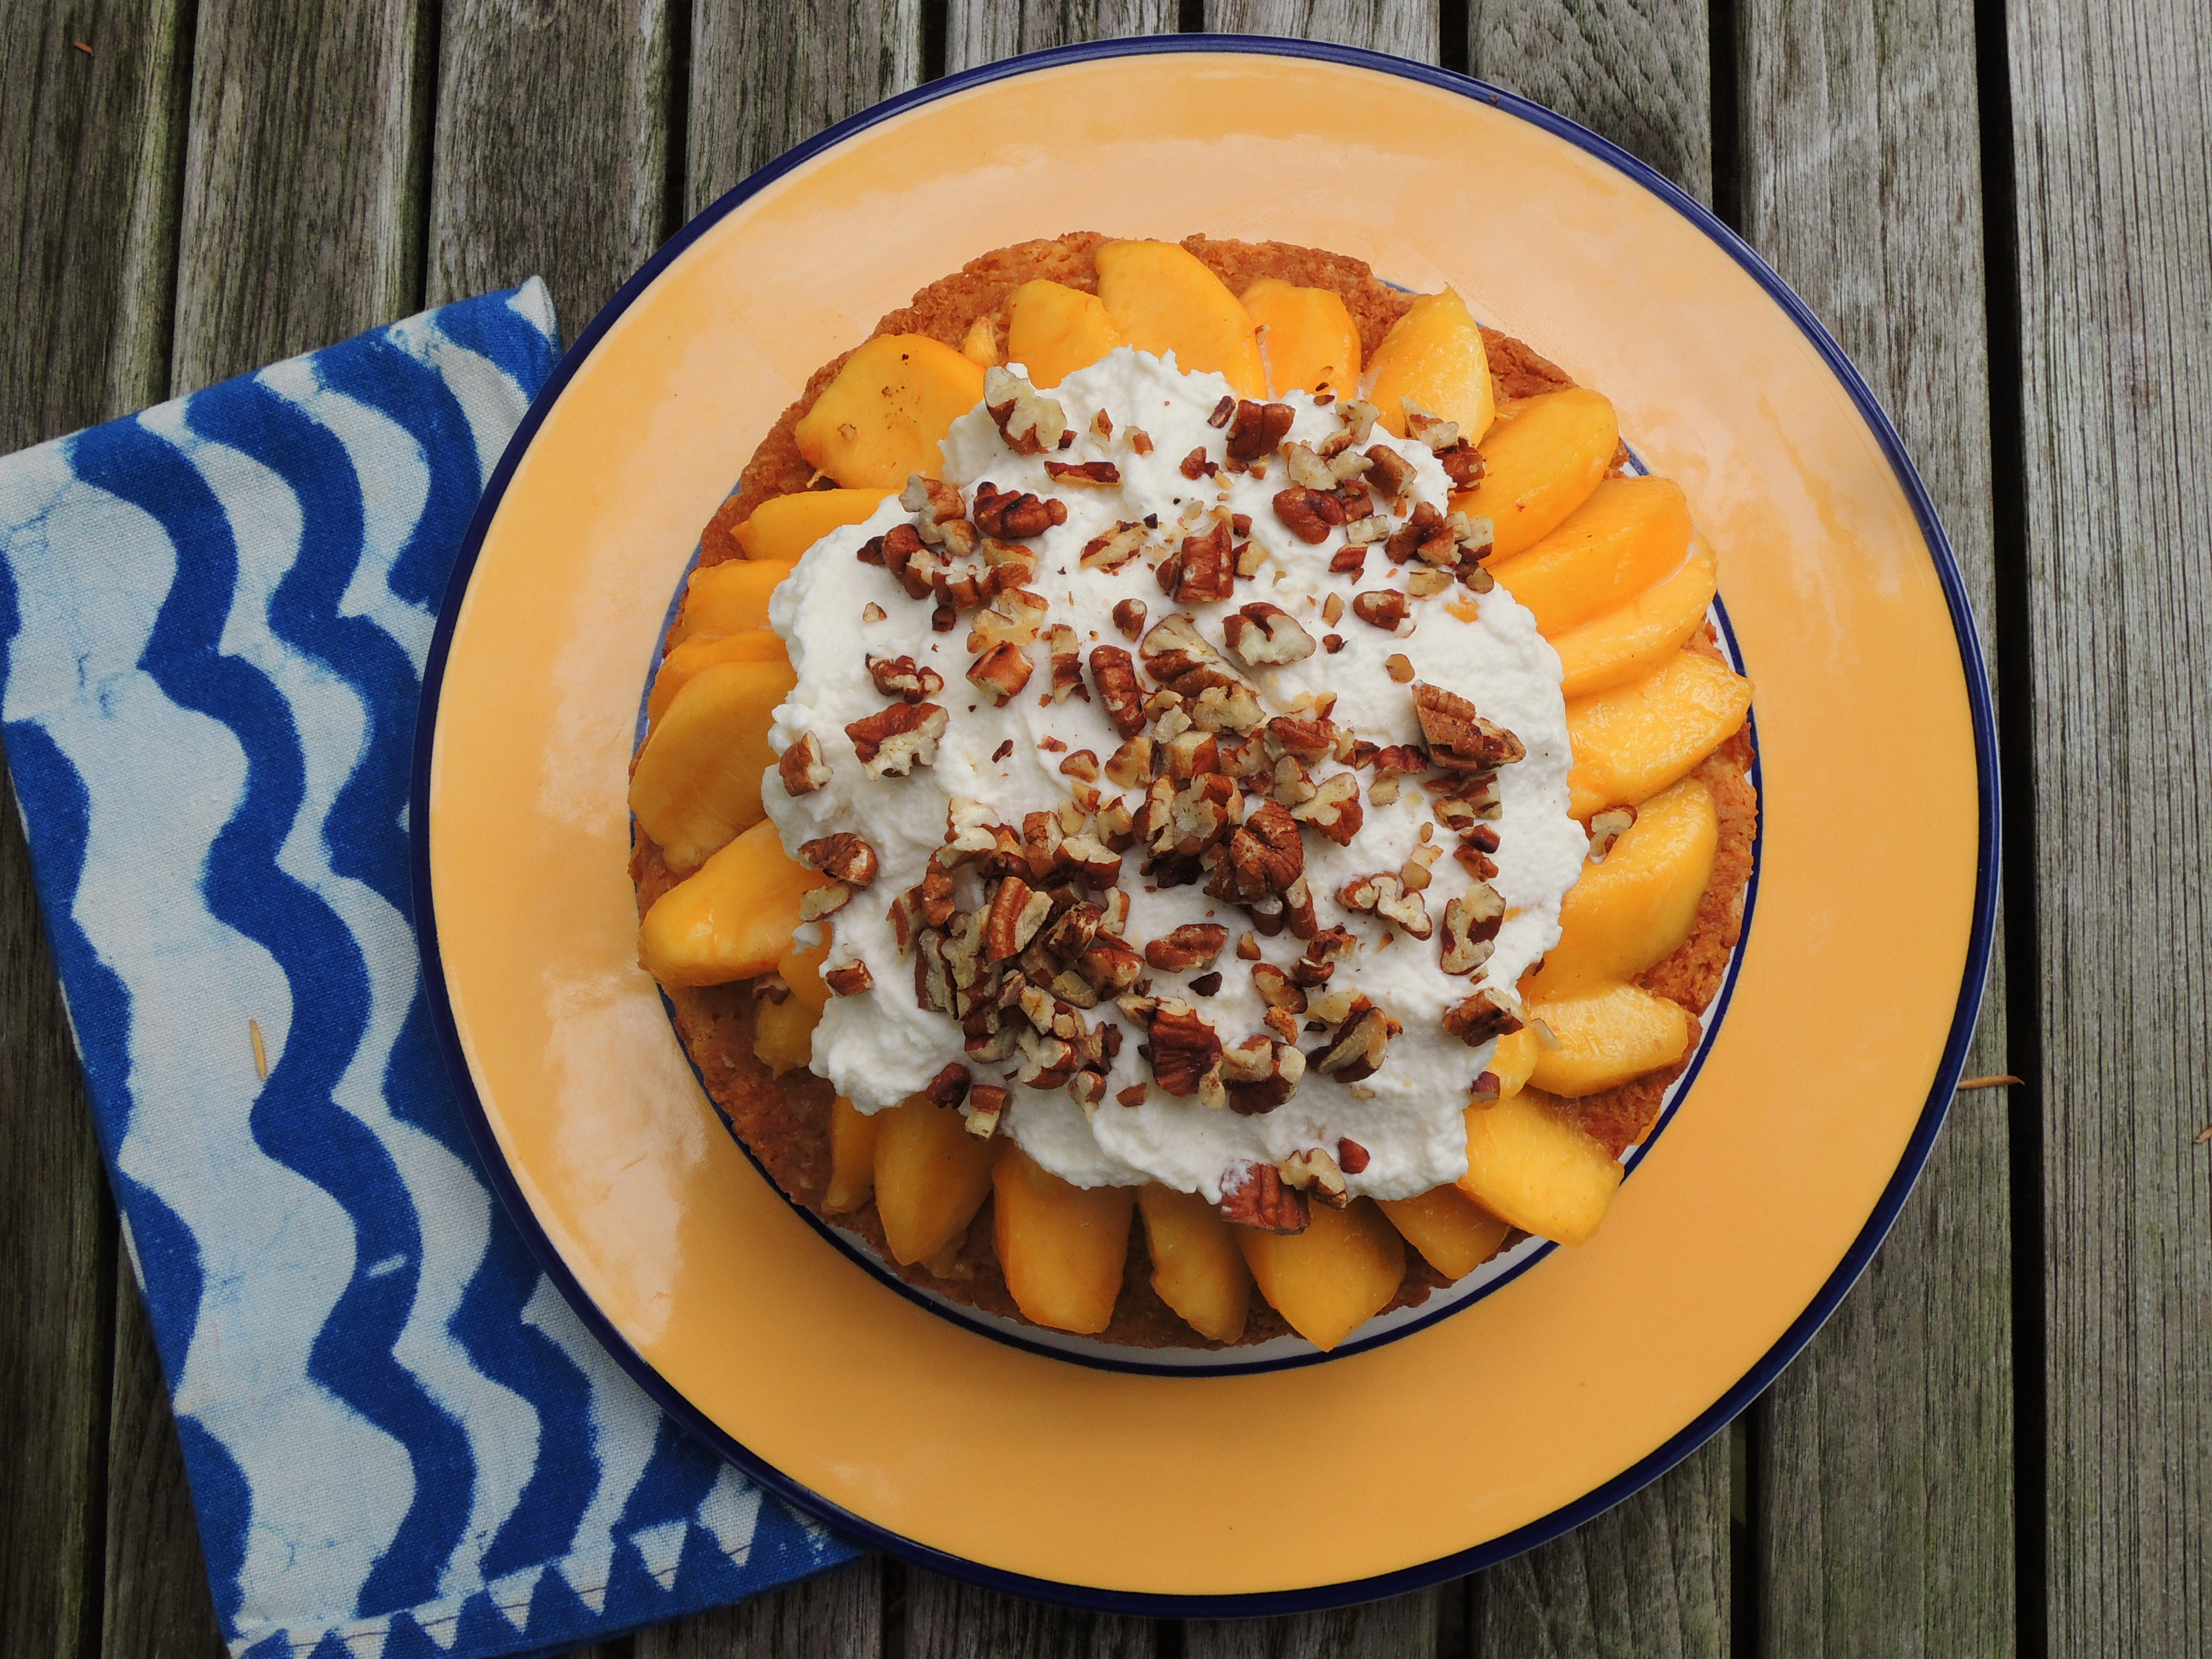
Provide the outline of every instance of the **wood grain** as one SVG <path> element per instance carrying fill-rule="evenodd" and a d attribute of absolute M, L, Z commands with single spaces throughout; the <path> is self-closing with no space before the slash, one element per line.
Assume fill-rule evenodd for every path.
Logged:
<path fill-rule="evenodd" d="M 667 233 L 669 105 L 672 48 L 666 0 L 611 0 L 587 5 L 546 5 L 540 0 L 450 0 L 441 15 L 426 302 L 434 306 L 544 275 L 567 337 L 573 337 Z"/>
<path fill-rule="evenodd" d="M 0 284 L 10 321 L 0 332 L 0 453 L 61 434 L 157 398 L 165 388 L 175 194 L 185 88 L 179 76 L 182 26 L 174 0 L 67 6 L 24 0 L 0 9 Z M 37 908 L 14 793 L 0 779 L 0 1304 L 9 1323 L 0 1346 L 0 1443 L 9 1460 L 0 1489 L 0 1653 L 80 1655 L 98 1641 L 118 1239 L 82 1085 Z"/>
<path fill-rule="evenodd" d="M 404 315 L 420 306 L 429 88 L 427 0 L 330 0 L 296 8 L 265 0 L 204 0 L 198 12 L 183 201 L 171 392 L 179 394 Z"/>
<path fill-rule="evenodd" d="M 2212 226 L 2212 17 L 2197 0 L 2051 1 L 2008 10 L 2013 167 L 2016 188 L 2039 936 L 2046 1333 L 2048 1652 L 2059 1657 L 2126 1653 L 2203 1659 L 2212 1643 L 2212 1146 L 2192 1144 L 2212 1116 L 2203 1081 L 2212 1068 L 2206 799 L 2212 647 L 2203 592 L 2212 576 L 2212 483 L 2202 459 L 2211 439 Z"/>
<path fill-rule="evenodd" d="M 1439 0 L 1206 0 L 1204 26 L 1211 32 L 1285 35 L 1381 52 L 1433 64 L 1438 60 L 1441 45 Z"/>
<path fill-rule="evenodd" d="M 1618 1656 L 1618 1659 L 1680 1659 L 1728 1652 L 1731 1601 L 1727 1438 L 1719 1435 L 1644 1492 L 1564 1537 L 1470 1579 L 1469 1652 L 1477 1659 L 1521 1659 L 1528 1654 Z"/>
<path fill-rule="evenodd" d="M 1708 0 L 1471 0 L 1468 25 L 1470 68 L 1474 75 L 1522 93 L 1621 145 L 1702 201 L 1711 202 L 1712 191 L 1711 89 Z"/>
<path fill-rule="evenodd" d="M 1331 1612 L 1273 1619 L 1188 1622 L 1182 1629 L 1185 1659 L 1425 1659 L 1437 1653 L 1441 1592 L 1432 1589 Z"/>
<path fill-rule="evenodd" d="M 881 1650 L 883 1607 L 881 1563 L 869 1557 L 767 1596 L 638 1633 L 632 1639 L 632 1659 L 876 1659 Z"/>
<path fill-rule="evenodd" d="M 1152 1659 L 1158 1649 L 1155 1621 L 1084 1612 L 984 1590 L 910 1566 L 906 1571 L 905 1659 Z"/>
<path fill-rule="evenodd" d="M 922 76 L 921 0 L 784 0 L 772 6 L 745 0 L 695 0 L 688 111 L 687 214 L 695 214 L 758 167 L 838 120 L 919 83 Z"/>
<path fill-rule="evenodd" d="M 1016 55 L 1081 40 L 1176 33 L 1178 9 L 1174 0 L 950 0 L 947 10 L 945 67 L 948 73 Z"/>
<path fill-rule="evenodd" d="M 1866 1278 L 1769 1395 L 1758 1419 L 1759 1489 L 1771 1497 L 1753 1518 L 1765 1650 L 1803 1656 L 2010 1654 L 2014 1650 L 2013 1421 L 2007 1117 L 2002 1090 L 1960 1096 L 1917 1191 Z M 1819 8 L 1748 0 L 1740 24 L 1744 231 L 1830 326 L 1895 418 L 1937 503 L 1990 652 L 1995 588 L 1975 51 L 1971 16 L 1931 0 L 1837 0 Z M 2001 951 L 1968 1073 L 2006 1072 Z"/>

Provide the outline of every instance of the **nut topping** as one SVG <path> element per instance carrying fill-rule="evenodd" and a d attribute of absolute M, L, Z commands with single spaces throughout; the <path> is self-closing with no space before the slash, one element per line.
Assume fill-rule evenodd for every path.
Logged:
<path fill-rule="evenodd" d="M 1632 805 L 1622 805 L 1606 809 L 1592 815 L 1587 826 L 1589 840 L 1589 861 L 1601 865 L 1618 838 L 1633 826 L 1637 820 L 1637 809 Z"/>
<path fill-rule="evenodd" d="M 1007 444 L 1017 454 L 1035 455 L 1057 449 L 1067 428 L 1063 408 L 1055 399 L 1040 395 L 1028 379 L 996 366 L 986 369 L 984 401 L 987 409 Z"/>
<path fill-rule="evenodd" d="M 1284 1184 L 1279 1170 L 1273 1164 L 1255 1164 L 1247 1166 L 1233 1186 L 1224 1179 L 1219 1211 L 1230 1223 L 1279 1234 L 1303 1232 L 1309 1222 L 1306 1194 Z"/>
<path fill-rule="evenodd" d="M 1125 598 L 1115 604 L 1111 613 L 1114 625 L 1123 636 L 1133 641 L 1142 634 L 1147 608 L 1141 599 Z"/>
<path fill-rule="evenodd" d="M 1339 1139 L 1337 1149 L 1337 1161 L 1346 1175 L 1355 1175 L 1364 1172 L 1370 1161 L 1369 1151 L 1359 1143 L 1348 1138 Z"/>
<path fill-rule="evenodd" d="M 1228 650 L 1249 665 L 1255 667 L 1300 661 L 1314 653 L 1316 642 L 1311 635 L 1283 608 L 1263 600 L 1242 605 L 1239 611 L 1224 619 L 1224 634 Z"/>
<path fill-rule="evenodd" d="M 1066 520 L 1066 507 L 1058 500 L 1042 498 L 1033 493 L 1003 491 L 988 481 L 976 484 L 973 513 L 975 523 L 988 535 L 1009 540 L 1030 538 Z"/>
<path fill-rule="evenodd" d="M 996 1132 L 1011 1100 L 1011 1091 L 1005 1088 L 992 1085 L 976 1085 L 970 1089 L 964 1114 L 968 1133 L 988 1139 Z"/>
<path fill-rule="evenodd" d="M 1417 683 L 1413 693 L 1418 716 L 1430 748 L 1433 765 L 1454 772 L 1492 771 L 1499 765 L 1519 761 L 1525 757 L 1525 747 L 1515 734 L 1482 718 L 1469 700 L 1436 686 Z"/>
<path fill-rule="evenodd" d="M 1178 604 L 1192 604 L 1227 599 L 1233 592 L 1237 573 L 1229 526 L 1218 521 L 1207 532 L 1184 536 L 1178 550 L 1158 566 L 1155 573 L 1161 589 Z"/>
<path fill-rule="evenodd" d="M 894 703 L 878 714 L 846 725 L 845 731 L 870 778 L 907 775 L 915 765 L 930 766 L 947 722 L 946 710 L 932 703 L 907 704 Z M 787 787 L 791 778 L 787 770 L 784 774 Z"/>
<path fill-rule="evenodd" d="M 1081 568 L 1115 571 L 1135 557 L 1143 547 L 1147 528 L 1140 522 L 1121 522 L 1114 530 L 1093 538 L 1084 545 L 1079 559 Z"/>
<path fill-rule="evenodd" d="M 874 981 L 866 961 L 857 960 L 852 963 L 822 971 L 821 978 L 834 995 L 845 996 L 860 994 L 872 988 Z"/>
<path fill-rule="evenodd" d="M 1357 912 L 1373 914 L 1392 922 L 1413 939 L 1427 939 L 1434 928 L 1419 892 L 1407 890 L 1398 874 L 1386 872 L 1356 878 L 1341 889 L 1338 896 L 1346 908 Z"/>
<path fill-rule="evenodd" d="M 916 703 L 941 691 L 944 683 L 941 676 L 931 669 L 918 666 L 912 656 L 902 655 L 892 659 L 871 655 L 866 657 L 866 665 L 878 693 L 888 696 L 897 696 L 910 703 Z"/>
<path fill-rule="evenodd" d="M 1329 1153 L 1318 1146 L 1299 1152 L 1283 1160 L 1278 1167 L 1285 1184 L 1334 1208 L 1344 1208 L 1350 1202 L 1342 1171 Z"/>
<path fill-rule="evenodd" d="M 1018 955 L 1048 919 L 1054 904 L 1049 894 L 1034 890 L 1021 878 L 1011 875 L 1002 878 L 992 897 L 984 925 L 983 949 L 986 960 L 995 963 Z"/>
<path fill-rule="evenodd" d="M 1289 434 L 1296 415 L 1289 405 L 1272 403 L 1263 404 L 1243 399 L 1237 404 L 1227 441 L 1227 455 L 1231 461 L 1248 465 L 1275 449 Z"/>
<path fill-rule="evenodd" d="M 1364 591 L 1355 595 L 1351 603 L 1352 612 L 1361 621 L 1387 632 L 1397 632 L 1411 614 L 1407 595 L 1395 590 L 1378 589 Z"/>
<path fill-rule="evenodd" d="M 1215 923 L 1194 923 L 1178 926 L 1163 938 L 1146 944 L 1144 957 L 1150 966 L 1162 972 L 1187 973 L 1210 968 L 1227 942 L 1227 928 Z"/>
<path fill-rule="evenodd" d="M 829 783 L 832 774 L 821 757 L 817 744 L 811 733 L 805 733 L 788 746 L 779 758 L 778 773 L 787 794 L 795 797 L 809 793 Z"/>
<path fill-rule="evenodd" d="M 1321 783 L 1314 798 L 1289 808 L 1291 817 L 1321 832 L 1339 846 L 1349 846 L 1364 820 L 1357 775 L 1348 772 L 1337 773 Z"/>
<path fill-rule="evenodd" d="M 969 1067 L 957 1062 L 949 1062 L 938 1072 L 922 1091 L 926 1097 L 940 1107 L 957 1107 L 968 1095 L 972 1076 Z"/>
<path fill-rule="evenodd" d="M 1466 892 L 1451 898 L 1444 907 L 1440 961 L 1443 972 L 1455 975 L 1471 973 L 1488 960 L 1501 927 L 1505 908 L 1502 897 L 1486 882 L 1479 882 Z"/>
<path fill-rule="evenodd" d="M 1033 672 L 1033 664 L 1021 646 L 1008 642 L 990 647 L 970 666 L 965 678 L 989 697 L 996 706 L 1003 706 L 1025 686 Z"/>
<path fill-rule="evenodd" d="M 1142 694 L 1130 652 L 1118 647 L 1103 645 L 1093 647 L 1090 654 L 1091 673 L 1117 735 L 1126 739 L 1135 737 L 1146 721 Z"/>
<path fill-rule="evenodd" d="M 1192 617 L 1178 613 L 1164 617 L 1146 636 L 1139 648 L 1146 671 L 1158 684 L 1184 698 L 1195 700 L 1209 687 L 1242 688 L 1244 684 L 1228 670 L 1226 663 L 1204 638 Z"/>
<path fill-rule="evenodd" d="M 1296 485 L 1278 493 L 1273 499 L 1273 507 L 1278 520 L 1301 541 L 1316 546 L 1326 541 L 1332 530 L 1347 522 L 1344 506 L 1334 495 L 1321 489 Z"/>
<path fill-rule="evenodd" d="M 1047 473 L 1055 482 L 1084 484 L 1110 485 L 1121 482 L 1118 465 L 1108 461 L 1067 463 L 1048 460 L 1044 464 Z M 1104 419 L 1104 411 L 1100 410 L 1098 418 Z"/>
<path fill-rule="evenodd" d="M 1370 1007 L 1346 1024 L 1333 1042 L 1316 1050 L 1311 1057 L 1314 1067 L 1340 1083 L 1350 1084 L 1364 1080 L 1379 1069 L 1385 1058 L 1388 1041 L 1403 1028 L 1378 1008 Z"/>
<path fill-rule="evenodd" d="M 1222 1080 L 1230 1109 L 1243 1115 L 1260 1115 L 1281 1105 L 1295 1093 L 1306 1069 L 1305 1056 L 1291 1043 L 1255 1036 L 1224 1052 L 1221 1063 Z"/>
<path fill-rule="evenodd" d="M 1202 1094 L 1210 1081 L 1216 1091 L 1221 1087 L 1218 1068 L 1222 1054 L 1222 1043 L 1212 1027 L 1186 1004 L 1173 999 L 1162 999 L 1150 1018 L 1147 1042 L 1139 1050 L 1151 1063 L 1154 1080 L 1167 1094 L 1182 1099 Z"/>
<path fill-rule="evenodd" d="M 856 889 L 871 884 L 878 873 L 878 861 L 875 849 L 861 836 L 846 831 L 803 842 L 799 851 L 801 862 Z"/>
<path fill-rule="evenodd" d="M 1480 1047 L 1489 1041 L 1522 1030 L 1522 1021 L 1504 995 L 1494 988 L 1484 987 L 1444 1013 L 1442 1023 L 1446 1032 L 1472 1047 Z"/>

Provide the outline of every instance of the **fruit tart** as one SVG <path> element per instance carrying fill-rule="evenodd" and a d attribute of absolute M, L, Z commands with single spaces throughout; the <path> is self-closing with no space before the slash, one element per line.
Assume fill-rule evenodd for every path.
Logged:
<path fill-rule="evenodd" d="M 854 1235 L 904 1278 L 989 1313 L 1137 1348 L 1249 1344 L 1293 1334 L 1328 1351 L 1382 1311 L 1420 1302 L 1527 1235 L 1576 1245 L 1590 1237 L 1691 1054 L 1740 933 L 1756 820 L 1745 681 L 1722 658 L 1709 620 L 1717 570 L 1679 486 L 1632 471 L 1610 404 L 1515 340 L 1480 326 L 1455 293 L 1400 294 L 1354 259 L 1291 245 L 1069 236 L 994 251 L 929 289 L 809 382 L 709 525 L 651 686 L 631 789 L 642 965 L 665 988 L 686 1047 L 734 1132 L 790 1198 Z"/>

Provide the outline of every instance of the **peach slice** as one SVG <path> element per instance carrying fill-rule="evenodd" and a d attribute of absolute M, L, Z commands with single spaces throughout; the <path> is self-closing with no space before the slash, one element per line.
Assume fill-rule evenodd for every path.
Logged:
<path fill-rule="evenodd" d="M 1032 384 L 1042 389 L 1055 386 L 1068 374 L 1095 362 L 1126 341 L 1099 297 L 1046 279 L 1025 282 L 1010 296 L 1008 315 L 1008 356 L 1026 368 Z"/>
<path fill-rule="evenodd" d="M 1693 535 L 1687 557 L 1676 570 L 1623 606 L 1554 636 L 1552 641 L 1562 661 L 1564 696 L 1573 700 L 1643 677 L 1672 656 L 1702 625 L 1717 592 L 1716 563 L 1711 549 Z"/>
<path fill-rule="evenodd" d="M 804 948 L 794 942 L 776 964 L 775 971 L 790 986 L 793 998 L 818 1012 L 827 1003 L 830 992 L 819 974 L 832 942 L 827 936 L 819 945 Z M 826 930 L 831 925 L 826 921 L 817 925 Z"/>
<path fill-rule="evenodd" d="M 1602 864 L 1587 864 L 1561 905 L 1561 940 L 1543 959 L 1540 971 L 1521 983 L 1523 999 L 1540 1002 L 1597 984 L 1632 978 L 1673 953 L 1688 936 L 1713 867 L 1717 843 L 1717 812 L 1711 792 L 1695 778 L 1686 778 L 1641 805 L 1635 824 L 1618 839 Z"/>
<path fill-rule="evenodd" d="M 961 354 L 979 366 L 987 368 L 996 365 L 1000 362 L 994 325 L 991 319 L 988 316 L 976 318 L 962 340 Z"/>
<path fill-rule="evenodd" d="M 1359 334 L 1340 296 L 1330 289 L 1295 286 L 1277 277 L 1263 277 L 1249 286 L 1240 301 L 1260 332 L 1271 391 L 1277 397 L 1292 389 L 1348 394 L 1357 390 L 1362 368 Z"/>
<path fill-rule="evenodd" d="M 842 1095 L 833 1101 L 830 1110 L 831 1171 L 822 1206 L 826 1212 L 838 1215 L 859 1209 L 872 1198 L 874 1188 L 874 1158 L 880 1127 L 879 1115 L 863 1114 Z"/>
<path fill-rule="evenodd" d="M 969 1133 L 960 1113 L 917 1095 L 875 1115 L 879 1122 L 873 1161 L 874 1196 L 888 1245 L 895 1259 L 903 1266 L 933 1259 L 962 1237 L 992 1189 L 994 1152 L 991 1143 Z"/>
<path fill-rule="evenodd" d="M 1500 1098 L 1517 1093 L 1527 1083 L 1534 1068 L 1540 1044 L 1534 1032 L 1524 1026 L 1522 1030 L 1498 1039 L 1488 1069 L 1498 1078 Z"/>
<path fill-rule="evenodd" d="M 1404 1240 L 1371 1200 L 1360 1197 L 1342 1211 L 1314 1203 L 1308 1227 L 1296 1234 L 1274 1234 L 1247 1227 L 1234 1228 L 1238 1245 L 1263 1295 L 1301 1336 L 1325 1352 L 1333 1350 L 1364 1322 L 1386 1306 L 1395 1294 L 1405 1273 Z"/>
<path fill-rule="evenodd" d="M 1594 1137 L 1528 1095 L 1518 1095 L 1486 1107 L 1471 1107 L 1467 1111 L 1469 1171 L 1456 1185 L 1472 1200 L 1516 1228 L 1563 1244 L 1578 1245 L 1595 1234 L 1623 1176 L 1622 1167 Z"/>
<path fill-rule="evenodd" d="M 1036 1325 L 1093 1335 L 1109 1325 L 1122 1283 L 1135 1193 L 1127 1187 L 1079 1188 L 1039 1166 L 1011 1139 L 1001 1141 L 993 1170 L 994 1247 L 1011 1294 L 1024 1315 Z"/>
<path fill-rule="evenodd" d="M 1600 1092 L 1679 1060 L 1689 1048 L 1689 1018 L 1680 1006 L 1628 983 L 1601 986 L 1527 1006 L 1531 1019 L 1541 1019 L 1559 1046 L 1540 1049 L 1531 1080 L 1535 1088 L 1571 1099 Z"/>
<path fill-rule="evenodd" d="M 660 847 L 672 870 L 687 873 L 764 817 L 761 793 L 763 774 L 777 762 L 767 738 L 774 711 L 795 686 L 795 674 L 787 663 L 733 662 L 710 665 L 694 675 L 672 702 L 639 752 L 631 781 L 629 803 L 641 826 Z"/>
<path fill-rule="evenodd" d="M 732 635 L 692 635 L 664 657 L 654 676 L 647 702 L 648 730 L 659 721 L 682 688 L 702 669 L 722 662 L 757 662 L 788 663 L 783 641 L 771 630 L 762 627 Z"/>
<path fill-rule="evenodd" d="M 1677 483 L 1658 477 L 1620 477 L 1603 479 L 1589 498 L 1554 530 L 1523 553 L 1488 565 L 1496 580 L 1534 615 L 1540 632 L 1550 638 L 1626 604 L 1665 577 L 1682 562 L 1692 530 L 1686 501 Z"/>
<path fill-rule="evenodd" d="M 733 532 L 746 559 L 793 562 L 830 531 L 865 521 L 892 491 L 884 488 L 814 489 L 776 497 L 762 503 Z"/>
<path fill-rule="evenodd" d="M 1583 819 L 1605 806 L 1619 804 L 1639 805 L 1691 771 L 1742 725 L 1754 690 L 1751 682 L 1709 658 L 1685 649 L 1642 678 L 1569 702 L 1566 714 L 1575 763 L 1570 773 L 1571 815 Z"/>
<path fill-rule="evenodd" d="M 1152 1267 L 1151 1283 L 1164 1303 L 1200 1334 L 1218 1342 L 1234 1343 L 1242 1337 L 1248 1316 L 1253 1279 L 1234 1237 L 1237 1231 L 1200 1194 L 1182 1192 L 1154 1183 L 1139 1189 L 1136 1202 L 1144 1221 Z"/>
<path fill-rule="evenodd" d="M 1443 1185 L 1411 1199 L 1380 1201 L 1381 1209 L 1395 1227 L 1443 1275 L 1456 1281 L 1496 1255 L 1510 1230 L 1508 1224 L 1483 1207 L 1455 1185 Z"/>
<path fill-rule="evenodd" d="M 1098 295 L 1110 318 L 1130 344 L 1157 356 L 1174 352 L 1183 372 L 1218 372 L 1225 377 L 1239 397 L 1255 399 L 1266 397 L 1266 379 L 1252 319 L 1234 295 L 1209 269 L 1182 246 L 1157 241 L 1113 241 L 1097 246 Z"/>
<path fill-rule="evenodd" d="M 670 650 L 695 635 L 730 635 L 768 628 L 769 599 L 775 588 L 792 572 L 793 565 L 783 561 L 748 559 L 727 561 L 696 569 L 687 582 L 684 599 L 666 639 Z"/>
<path fill-rule="evenodd" d="M 664 893 L 647 911 L 640 930 L 640 965 L 665 987 L 718 985 L 767 973 L 792 947 L 792 933 L 800 922 L 800 896 L 828 878 L 787 856 L 772 823 L 763 820 L 711 857 L 697 872 Z"/>
<path fill-rule="evenodd" d="M 1379 344 L 1370 367 L 1370 384 L 1365 398 L 1380 411 L 1380 422 L 1395 436 L 1406 436 L 1405 403 L 1409 400 L 1425 411 L 1457 423 L 1462 438 L 1480 446 L 1496 416 L 1493 385 L 1480 329 L 1456 291 L 1448 288 L 1439 294 L 1418 296 Z"/>
<path fill-rule="evenodd" d="M 806 460 L 845 488 L 902 489 L 913 473 L 937 476 L 942 465 L 939 444 L 953 421 L 974 408 L 982 397 L 984 368 L 957 349 L 923 335 L 884 335 L 872 338 L 855 349 L 794 430 L 795 443 Z"/>
<path fill-rule="evenodd" d="M 1510 558 L 1525 550 L 1554 530 L 1593 493 L 1611 465 L 1619 441 L 1616 413 L 1608 399 L 1587 389 L 1575 388 L 1520 399 L 1502 407 L 1480 447 L 1486 469 L 1479 484 L 1450 498 L 1454 509 L 1492 520 L 1493 561 Z"/>
<path fill-rule="evenodd" d="M 778 1075 L 806 1066 L 811 1061 L 812 1036 L 823 1010 L 793 996 L 778 1004 L 763 999 L 756 1002 L 752 1048 L 756 1058 Z"/>

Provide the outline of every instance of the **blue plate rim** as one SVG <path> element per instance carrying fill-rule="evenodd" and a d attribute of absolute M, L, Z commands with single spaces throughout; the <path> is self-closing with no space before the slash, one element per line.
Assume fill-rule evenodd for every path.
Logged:
<path fill-rule="evenodd" d="M 1802 301 L 1735 233 L 1669 180 L 1610 141 L 1521 95 L 1460 74 L 1358 48 L 1271 37 L 1179 34 L 1083 43 L 982 64 L 902 93 L 832 126 L 761 168 L 688 222 L 629 279 L 564 353 L 495 466 L 456 557 L 426 660 L 411 766 L 410 860 L 417 943 L 427 1000 L 446 1066 L 488 1177 L 539 1264 L 596 1338 L 661 1408 L 770 1492 L 860 1543 L 987 1589 L 1098 1611 L 1142 1616 L 1207 1618 L 1282 1615 L 1352 1605 L 1427 1587 L 1510 1559 L 1604 1512 L 1673 1468 L 1751 1403 L 1810 1340 L 1865 1268 L 1897 1218 L 1940 1133 L 1974 1031 L 1992 951 L 1998 887 L 2001 814 L 1993 698 L 1962 578 L 1932 501 L 1893 424 L 1862 375 Z M 1794 322 L 1850 397 L 1911 502 L 1947 599 L 1966 683 L 1976 751 L 1979 811 L 1975 901 L 1966 970 L 1934 1085 L 1898 1164 L 1861 1231 L 1809 1304 L 1739 1382 L 1674 1436 L 1611 1480 L 1540 1519 L 1471 1548 L 1381 1575 L 1301 1589 L 1209 1595 L 1156 1595 L 1072 1584 L 985 1566 L 893 1533 L 803 1487 L 711 1422 L 632 1347 L 584 1291 L 528 1206 L 474 1089 L 447 997 L 431 895 L 428 854 L 429 786 L 440 692 L 459 610 L 488 530 L 522 456 L 583 361 L 659 274 L 728 213 L 769 184 L 854 134 L 936 100 L 1017 75 L 1105 58 L 1170 53 L 1299 58 L 1396 76 L 1474 100 L 1527 121 L 1602 161 L 1660 198 L 1730 255 Z"/>

